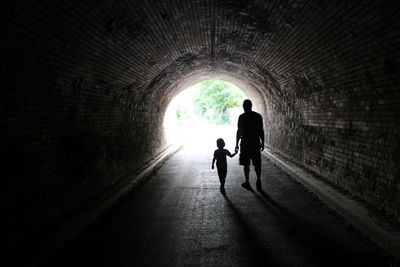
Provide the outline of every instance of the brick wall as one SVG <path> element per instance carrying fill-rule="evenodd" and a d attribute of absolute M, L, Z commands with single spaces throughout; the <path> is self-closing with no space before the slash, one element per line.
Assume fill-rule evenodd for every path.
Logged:
<path fill-rule="evenodd" d="M 1 196 L 1 208 L 4 220 L 13 242 L 26 242 L 26 235 L 47 227 L 57 221 L 65 219 L 88 201 L 109 190 L 137 172 L 143 164 L 165 147 L 161 132 L 162 126 L 159 114 L 153 113 L 158 107 L 151 107 L 153 100 L 149 90 L 149 80 L 153 77 L 138 60 L 140 53 L 135 50 L 134 41 L 125 40 L 115 27 L 114 18 L 119 18 L 124 6 L 111 10 L 109 6 L 88 6 L 95 3 L 73 3 L 69 1 L 49 3 L 39 1 L 34 3 L 2 5 L 1 23 L 6 28 L 2 46 L 4 52 L 1 62 L 2 73 L 1 122 L 1 151 L 5 158 L 2 163 Z"/>
<path fill-rule="evenodd" d="M 248 92 L 263 109 L 266 126 L 266 141 L 270 148 L 315 170 L 334 183 L 391 216 L 398 218 L 400 209 L 399 174 L 399 46 L 398 7 L 385 1 L 362 1 L 347 3 L 340 1 L 202 1 L 45 1 L 0 3 L 2 32 L 1 83 L 1 153 L 7 157 L 2 163 L 5 176 L 1 181 L 1 203 L 8 225 L 20 226 L 28 232 L 64 218 L 90 199 L 112 188 L 139 169 L 141 165 L 167 146 L 163 141 L 162 122 L 166 105 L 184 86 L 207 77 L 222 78 L 235 82 Z"/>
<path fill-rule="evenodd" d="M 282 42 L 287 54 L 277 62 L 282 73 L 286 73 L 286 77 L 278 78 L 285 100 L 275 100 L 269 144 L 284 154 L 300 162 L 321 174 L 335 184 L 374 207 L 399 220 L 400 216 L 399 179 L 399 156 L 400 124 L 399 117 L 400 103 L 399 70 L 400 56 L 399 52 L 400 44 L 398 21 L 398 7 L 377 1 L 360 4 L 334 3 L 317 8 L 312 19 L 303 21 L 298 27 L 296 34 L 301 39 L 296 42 Z M 274 135 L 274 131 L 286 133 L 282 136 Z"/>

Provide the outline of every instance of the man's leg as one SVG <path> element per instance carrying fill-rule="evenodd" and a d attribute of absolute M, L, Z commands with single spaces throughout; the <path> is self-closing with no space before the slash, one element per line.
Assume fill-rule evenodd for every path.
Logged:
<path fill-rule="evenodd" d="M 262 189 L 261 182 L 261 154 L 258 150 L 254 155 L 253 153 L 253 161 L 254 167 L 256 174 L 257 179 L 256 181 L 256 185 L 258 190 Z"/>
<path fill-rule="evenodd" d="M 249 183 L 249 179 L 250 167 L 249 165 L 245 165 L 244 167 L 244 171 L 245 181 L 247 183 Z"/>
<path fill-rule="evenodd" d="M 242 184 L 243 187 L 248 189 L 249 187 L 250 189 L 249 176 L 250 170 L 250 166 L 248 165 L 244 165 L 244 170 L 245 182 L 243 183 Z"/>
<path fill-rule="evenodd" d="M 257 188 L 261 189 L 261 164 L 257 164 L 256 166 L 255 164 L 255 170 L 257 179 L 256 184 Z"/>
<path fill-rule="evenodd" d="M 249 178 L 250 168 L 250 156 L 248 152 L 248 150 L 247 152 L 243 146 L 241 148 L 241 152 L 239 158 L 239 162 L 243 167 L 245 179 L 245 182 L 241 185 L 245 188 L 250 188 Z"/>

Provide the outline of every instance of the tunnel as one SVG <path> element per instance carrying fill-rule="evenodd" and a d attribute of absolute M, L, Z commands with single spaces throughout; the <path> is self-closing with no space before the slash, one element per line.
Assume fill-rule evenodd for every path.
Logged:
<path fill-rule="evenodd" d="M 4 235 L 11 248 L 27 245 L 38 236 L 46 240 L 52 237 L 51 230 L 113 194 L 137 175 L 146 165 L 173 145 L 166 141 L 163 123 L 165 112 L 172 99 L 189 86 L 208 79 L 224 80 L 235 84 L 245 92 L 264 119 L 265 145 L 269 152 L 316 175 L 325 182 L 364 204 L 369 208 L 398 225 L 400 212 L 400 75 L 400 45 L 399 4 L 394 1 L 254 0 L 189 0 L 103 1 L 99 0 L 62 1 L 8 1 L 0 3 L 2 32 L 1 83 L 1 149 L 2 155 L 1 204 Z"/>

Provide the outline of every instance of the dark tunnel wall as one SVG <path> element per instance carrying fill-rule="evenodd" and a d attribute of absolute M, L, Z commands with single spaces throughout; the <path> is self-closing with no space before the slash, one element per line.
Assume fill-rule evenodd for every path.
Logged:
<path fill-rule="evenodd" d="M 5 174 L 1 180 L 1 202 L 10 226 L 24 225 L 27 232 L 58 221 L 69 216 L 85 202 L 119 185 L 139 170 L 143 164 L 165 148 L 162 124 L 164 112 L 171 98 L 187 85 L 203 78 L 220 77 L 236 82 L 255 97 L 254 101 L 262 107 L 265 120 L 267 145 L 272 150 L 312 169 L 370 205 L 398 219 L 400 210 L 399 157 L 399 69 L 399 7 L 386 1 L 354 1 L 350 3 L 339 1 L 205 1 L 19 1 L 11 4 L 1 3 L 1 22 L 3 26 L 1 68 L 2 73 L 1 122 L 2 126 L 1 151 L 6 157 L 3 168 Z"/>

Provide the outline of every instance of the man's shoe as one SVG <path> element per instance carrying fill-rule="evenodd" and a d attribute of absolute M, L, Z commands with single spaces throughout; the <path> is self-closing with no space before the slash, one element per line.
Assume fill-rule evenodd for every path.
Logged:
<path fill-rule="evenodd" d="M 247 189 L 251 188 L 250 183 L 249 182 L 245 182 L 241 184 L 242 186 L 243 187 Z"/>
<path fill-rule="evenodd" d="M 256 182 L 256 186 L 257 190 L 262 190 L 262 186 L 261 182 Z"/>

